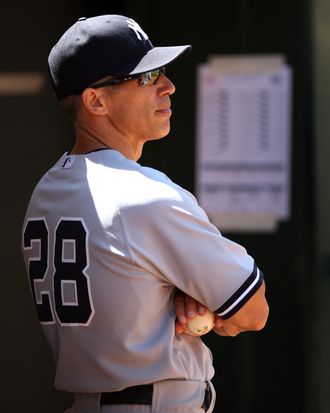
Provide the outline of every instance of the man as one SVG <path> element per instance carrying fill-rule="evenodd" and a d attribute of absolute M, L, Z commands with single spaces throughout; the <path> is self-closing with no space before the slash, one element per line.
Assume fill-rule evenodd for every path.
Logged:
<path fill-rule="evenodd" d="M 260 330 L 265 324 L 268 314 L 263 276 L 244 248 L 226 239 L 211 223 L 192 195 L 174 183 L 162 173 L 137 164 L 145 142 L 165 137 L 170 131 L 171 104 L 170 99 L 176 88 L 165 73 L 165 67 L 189 51 L 190 46 L 153 47 L 147 35 L 135 21 L 124 16 L 108 15 L 80 19 L 64 33 L 49 55 L 49 72 L 56 96 L 73 119 L 75 130 L 75 143 L 71 151 L 63 155 L 38 184 L 31 198 L 23 228 L 23 251 L 38 315 L 54 353 L 57 365 L 55 385 L 59 389 L 74 393 L 74 405 L 68 412 L 90 413 L 125 412 L 212 412 L 214 405 L 214 391 L 210 381 L 214 373 L 209 351 L 199 337 L 183 334 L 187 318 L 208 307 L 218 315 L 214 331 L 221 335 L 234 336 L 245 330 Z"/>

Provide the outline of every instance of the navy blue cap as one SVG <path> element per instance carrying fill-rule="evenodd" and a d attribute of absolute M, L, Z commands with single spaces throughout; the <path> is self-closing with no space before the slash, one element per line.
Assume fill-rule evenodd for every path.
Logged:
<path fill-rule="evenodd" d="M 128 17 L 120 15 L 103 15 L 89 18 L 81 18 L 66 31 L 52 49 L 48 58 L 48 63 L 51 80 L 56 96 L 60 99 L 73 94 L 80 94 L 85 88 L 107 76 L 120 77 L 147 72 L 167 65 L 186 53 L 191 49 L 191 45 L 154 47 L 150 41 L 148 36 L 134 20 Z"/>

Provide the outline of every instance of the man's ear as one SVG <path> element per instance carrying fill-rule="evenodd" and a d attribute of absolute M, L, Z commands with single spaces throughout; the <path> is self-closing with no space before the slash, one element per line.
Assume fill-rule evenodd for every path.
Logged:
<path fill-rule="evenodd" d="M 90 88 L 86 88 L 82 93 L 82 100 L 83 104 L 88 111 L 92 114 L 97 115 L 103 115 L 107 113 L 107 109 L 105 104 L 104 103 L 104 99 L 102 93 L 98 89 Z"/>

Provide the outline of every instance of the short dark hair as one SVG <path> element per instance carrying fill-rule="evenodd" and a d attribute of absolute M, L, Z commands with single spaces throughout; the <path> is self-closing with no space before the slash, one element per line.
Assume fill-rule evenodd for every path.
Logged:
<path fill-rule="evenodd" d="M 65 97 L 60 100 L 60 104 L 63 109 L 68 115 L 72 120 L 74 123 L 77 119 L 79 106 L 80 104 L 81 95 L 70 95 L 66 97 Z"/>

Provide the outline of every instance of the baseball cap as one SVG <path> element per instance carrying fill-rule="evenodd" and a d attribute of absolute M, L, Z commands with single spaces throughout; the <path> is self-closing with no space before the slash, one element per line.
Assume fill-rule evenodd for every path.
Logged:
<path fill-rule="evenodd" d="M 117 78 L 147 72 L 167 65 L 186 53 L 191 49 L 191 45 L 154 47 L 147 35 L 133 19 L 122 15 L 110 15 L 97 16 L 88 18 L 84 17 L 78 19 L 62 36 L 52 49 L 48 58 L 48 64 L 51 81 L 56 96 L 60 99 L 72 94 L 79 94 L 88 86 L 109 75 Z"/>

